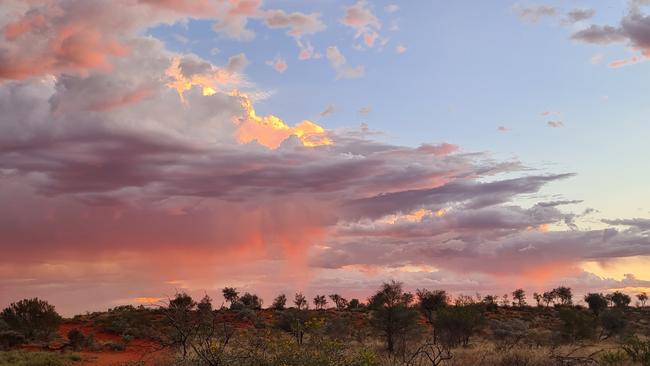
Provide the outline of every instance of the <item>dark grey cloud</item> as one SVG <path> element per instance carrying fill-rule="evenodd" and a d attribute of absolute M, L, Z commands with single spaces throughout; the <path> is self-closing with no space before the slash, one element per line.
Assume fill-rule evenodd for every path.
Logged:
<path fill-rule="evenodd" d="M 602 26 L 592 24 L 587 28 L 577 31 L 571 35 L 571 39 L 587 43 L 606 45 L 613 43 L 619 43 L 624 42 L 628 39 L 623 29 L 607 25 Z"/>
<path fill-rule="evenodd" d="M 566 205 L 582 203 L 584 201 L 580 200 L 562 200 L 558 201 L 554 201 L 542 202 L 537 203 L 538 206 L 543 207 L 554 207 L 562 205 Z"/>
<path fill-rule="evenodd" d="M 557 180 L 571 177 L 573 174 L 558 174 L 560 175 L 537 176 L 530 176 L 486 183 L 477 182 L 472 180 L 458 180 L 436 188 L 413 190 L 382 194 L 372 197 L 355 200 L 348 203 L 346 209 L 354 217 L 365 217 L 376 218 L 394 212 L 405 212 L 424 205 L 443 205 L 455 202 L 460 203 L 469 208 L 481 208 L 504 203 L 521 194 L 537 192 L 544 184 Z"/>
<path fill-rule="evenodd" d="M 582 42 L 602 45 L 606 45 L 614 43 L 626 43 L 640 51 L 646 56 L 650 51 L 650 16 L 644 14 L 640 8 L 638 7 L 639 3 L 631 3 L 629 11 L 621 20 L 619 25 L 597 25 L 593 24 L 586 28 L 578 31 L 572 34 L 571 38 Z"/>
<path fill-rule="evenodd" d="M 603 219 L 602 221 L 607 224 L 611 225 L 620 226 L 627 226 L 643 231 L 650 231 L 650 219 L 636 218 L 631 219 Z"/>

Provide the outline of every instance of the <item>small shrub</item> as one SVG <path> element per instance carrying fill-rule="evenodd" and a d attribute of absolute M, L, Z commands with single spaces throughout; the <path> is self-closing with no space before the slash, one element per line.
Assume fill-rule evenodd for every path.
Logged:
<path fill-rule="evenodd" d="M 104 345 L 105 348 L 112 351 L 125 351 L 127 347 L 127 345 L 123 342 L 109 342 Z"/>
<path fill-rule="evenodd" d="M 517 350 L 509 352 L 502 355 L 498 361 L 497 366 L 522 366 L 545 365 L 539 363 L 538 360 L 534 359 L 529 353 L 524 350 Z"/>
<path fill-rule="evenodd" d="M 126 334 L 124 335 L 122 335 L 121 339 L 124 344 L 128 345 L 134 338 L 132 335 Z"/>
<path fill-rule="evenodd" d="M 562 307 L 560 309 L 559 316 L 562 322 L 561 330 L 561 334 L 564 340 L 570 342 L 594 338 L 596 335 L 596 330 L 597 324 L 594 318 L 585 312 L 574 308 Z"/>
<path fill-rule="evenodd" d="M 616 350 L 614 351 L 606 351 L 602 353 L 599 359 L 601 365 L 606 366 L 620 366 L 624 365 L 628 358 L 625 352 L 620 350 Z"/>
<path fill-rule="evenodd" d="M 433 325 L 437 335 L 443 344 L 451 347 L 459 345 L 467 346 L 471 336 L 483 326 L 485 320 L 482 309 L 479 305 L 467 305 L 465 306 L 454 306 L 442 309 L 438 313 Z"/>
<path fill-rule="evenodd" d="M 0 350 L 7 350 L 21 345 L 27 342 L 24 335 L 18 332 L 10 330 L 0 331 Z"/>
<path fill-rule="evenodd" d="M 605 312 L 600 315 L 600 322 L 606 337 L 622 334 L 626 328 L 627 324 L 627 321 L 623 312 L 617 309 L 613 309 Z"/>
<path fill-rule="evenodd" d="M 49 352 L 14 351 L 7 352 L 0 352 L 0 366 L 67 366 L 71 365 L 75 362 L 81 361 L 82 358 L 77 354 L 64 354 Z"/>
<path fill-rule="evenodd" d="M 120 306 L 112 309 L 107 313 L 103 314 L 95 319 L 95 323 L 99 329 L 103 331 L 120 335 L 128 335 L 137 338 L 155 338 L 159 332 L 155 329 L 161 325 L 154 320 L 154 314 L 151 310 L 144 308 L 138 308 L 128 305 L 126 306 Z"/>
<path fill-rule="evenodd" d="M 75 350 L 79 350 L 85 346 L 86 344 L 86 338 L 82 332 L 78 329 L 74 328 L 67 332 L 68 341 L 71 347 Z"/>
<path fill-rule="evenodd" d="M 632 360 L 640 363 L 644 366 L 650 366 L 650 341 L 643 341 L 636 337 L 632 337 L 625 341 L 621 346 L 621 347 Z"/>
<path fill-rule="evenodd" d="M 498 349 L 507 349 L 512 347 L 518 343 L 526 337 L 528 333 L 528 326 L 525 322 L 518 319 L 503 320 L 505 321 L 493 320 L 490 324 L 496 344 Z"/>
<path fill-rule="evenodd" d="M 553 331 L 548 329 L 540 328 L 532 328 L 534 329 L 529 329 L 526 335 L 523 340 L 526 345 L 538 347 L 553 345 L 554 336 Z"/>
<path fill-rule="evenodd" d="M 353 331 L 352 327 L 352 321 L 349 315 L 345 314 L 347 315 L 335 317 L 325 324 L 325 332 L 330 338 L 338 340 L 345 340 L 349 339 Z"/>

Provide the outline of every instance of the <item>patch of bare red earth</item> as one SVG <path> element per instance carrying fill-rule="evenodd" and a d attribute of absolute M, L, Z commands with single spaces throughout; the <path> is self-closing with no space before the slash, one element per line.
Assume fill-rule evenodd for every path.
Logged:
<path fill-rule="evenodd" d="M 145 339 L 134 339 L 127 344 L 126 350 L 120 351 L 103 350 L 99 351 L 92 351 L 85 349 L 78 352 L 85 360 L 74 365 L 81 365 L 114 366 L 130 362 L 141 362 L 146 366 L 155 365 L 157 360 L 167 357 L 170 351 L 162 348 L 160 344 L 154 341 Z M 86 336 L 92 334 L 96 342 L 103 343 L 117 343 L 122 341 L 122 338 L 118 335 L 100 331 L 90 322 L 82 323 L 64 323 L 60 325 L 58 332 L 61 338 L 66 339 L 69 331 L 75 328 L 79 330 Z M 50 347 L 56 348 L 57 344 L 52 344 Z"/>

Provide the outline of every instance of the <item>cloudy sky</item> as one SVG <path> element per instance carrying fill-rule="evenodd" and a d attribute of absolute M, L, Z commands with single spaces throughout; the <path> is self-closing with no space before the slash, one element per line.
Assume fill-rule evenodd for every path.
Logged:
<path fill-rule="evenodd" d="M 515 2 L 510 1 L 200 0 L 4 0 L 0 6 L 0 305 L 33 295 L 50 300 L 66 315 L 128 303 L 148 303 L 183 290 L 220 299 L 219 290 L 226 285 L 261 294 L 268 304 L 279 292 L 333 293 L 364 299 L 382 280 L 403 280 L 409 288 L 445 289 L 455 294 L 502 294 L 520 286 L 531 293 L 564 284 L 578 292 L 620 289 L 631 293 L 650 288 L 649 112 L 650 0 Z"/>

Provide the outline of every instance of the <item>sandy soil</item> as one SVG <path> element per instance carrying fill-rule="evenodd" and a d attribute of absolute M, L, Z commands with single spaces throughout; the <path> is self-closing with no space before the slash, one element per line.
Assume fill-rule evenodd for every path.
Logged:
<path fill-rule="evenodd" d="M 112 351 L 104 350 L 97 352 L 86 350 L 78 352 L 86 360 L 78 364 L 82 365 L 117 366 L 129 362 L 142 362 L 145 366 L 154 365 L 156 360 L 168 356 L 168 350 L 162 349 L 160 345 L 153 341 L 141 339 L 134 339 L 128 345 L 125 351 Z M 94 339 L 98 342 L 117 342 L 121 341 L 120 336 L 100 331 L 94 327 L 91 323 L 84 323 L 80 324 L 74 323 L 63 323 L 59 329 L 59 335 L 65 339 L 69 330 L 77 328 L 85 335 L 94 334 Z"/>

